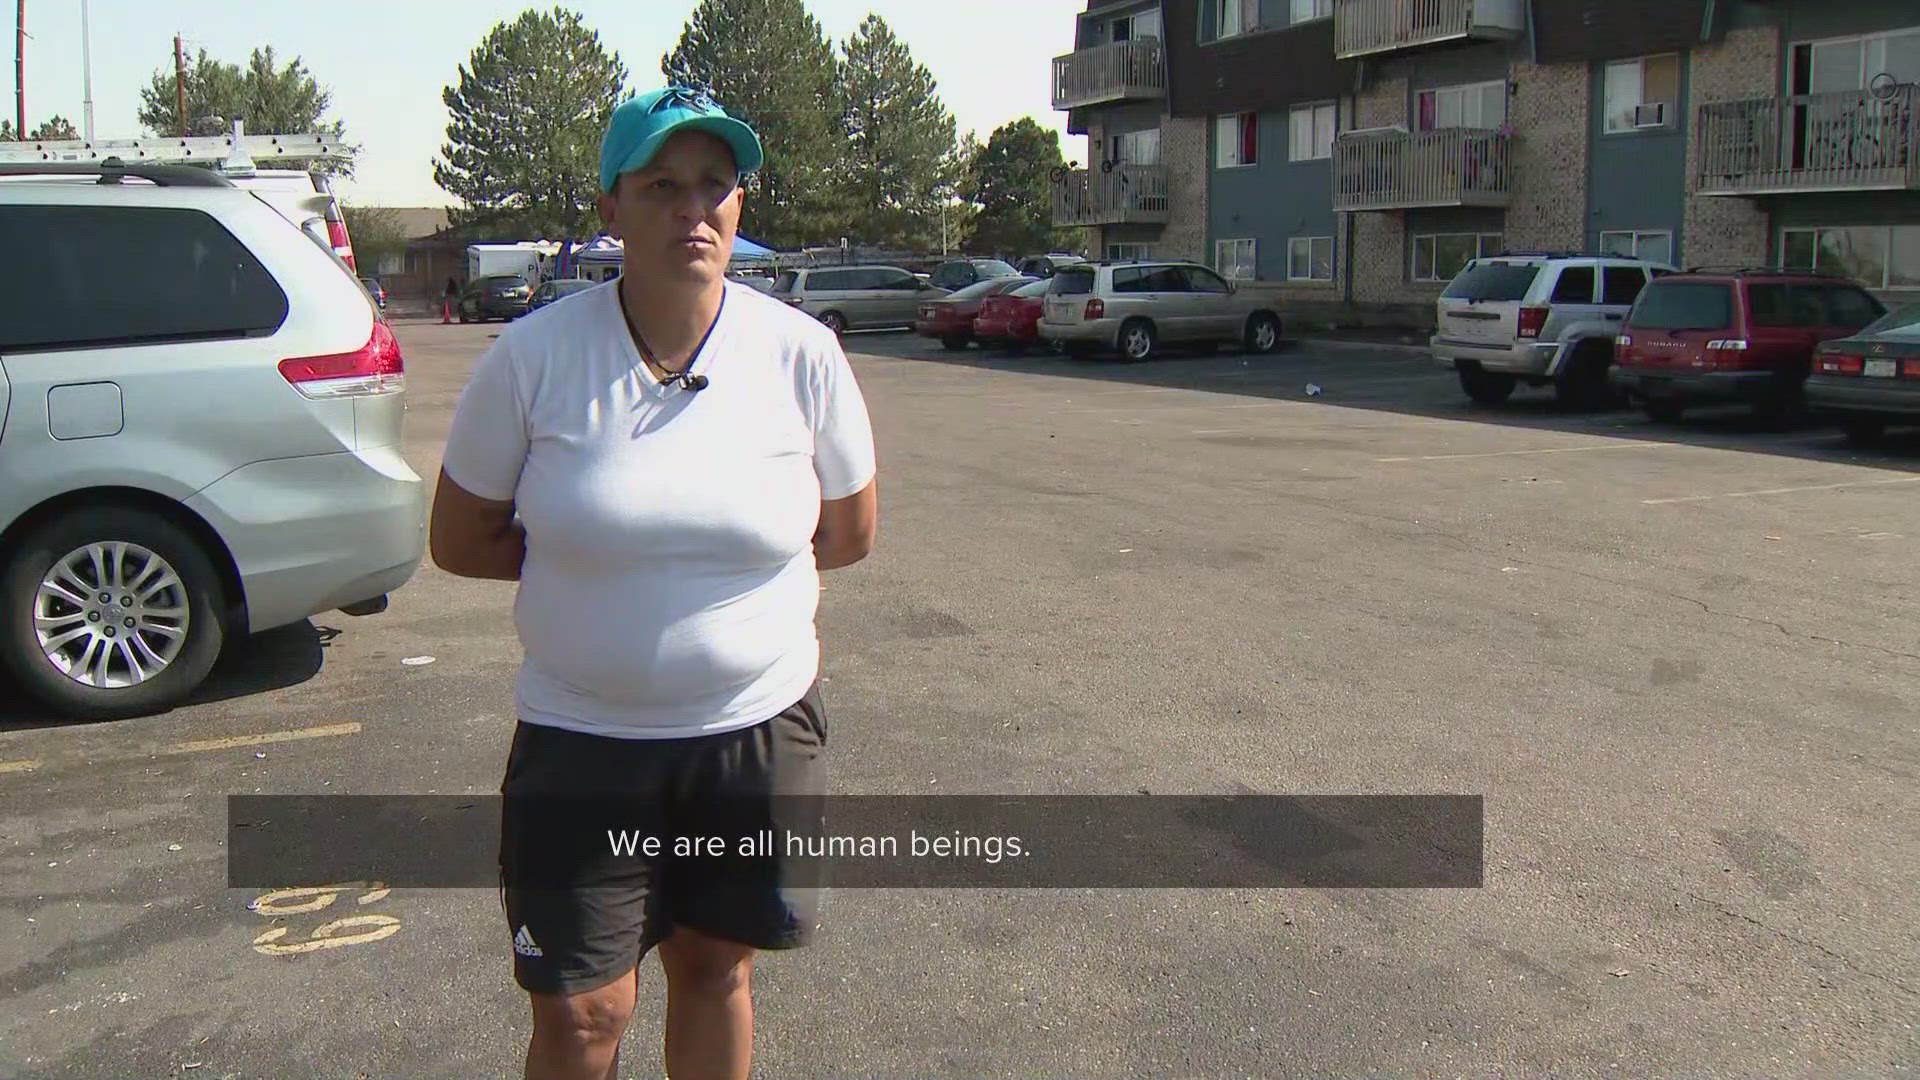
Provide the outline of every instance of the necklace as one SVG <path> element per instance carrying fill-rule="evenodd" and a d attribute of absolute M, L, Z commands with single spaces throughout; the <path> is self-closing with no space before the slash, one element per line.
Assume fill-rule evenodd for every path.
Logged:
<path fill-rule="evenodd" d="M 663 385 L 681 376 L 685 369 L 671 370 L 658 361 L 633 319 L 627 303 L 622 282 L 616 285 L 616 290 L 624 320 L 650 372 Z M 691 357 L 687 365 L 691 365 Z"/>

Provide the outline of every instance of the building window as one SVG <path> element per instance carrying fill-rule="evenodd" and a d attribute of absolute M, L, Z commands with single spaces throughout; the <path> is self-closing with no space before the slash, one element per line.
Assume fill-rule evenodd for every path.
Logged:
<path fill-rule="evenodd" d="M 1799 44 L 1794 47 L 1795 92 L 1820 93 L 1868 90 L 1876 78 L 1884 73 L 1900 83 L 1920 82 L 1920 28 L 1912 28 L 1884 34 Z"/>
<path fill-rule="evenodd" d="M 1679 102 L 1679 58 L 1673 54 L 1607 64 L 1604 75 L 1605 133 L 1618 133 L 1666 127 L 1674 122 Z"/>
<path fill-rule="evenodd" d="M 1289 113 L 1289 157 L 1291 161 L 1305 161 L 1331 158 L 1333 141 L 1337 131 L 1337 107 L 1332 104 L 1294 107 Z"/>
<path fill-rule="evenodd" d="M 1153 245 L 1145 243 L 1110 243 L 1106 245 L 1106 258 L 1110 261 L 1140 261 L 1154 258 Z"/>
<path fill-rule="evenodd" d="M 1606 255 L 1642 259 L 1671 266 L 1673 255 L 1673 240 L 1671 231 L 1653 231 L 1621 230 L 1617 231 L 1603 231 L 1600 235 L 1601 252 Z"/>
<path fill-rule="evenodd" d="M 1136 165 L 1157 165 L 1161 163 L 1161 151 L 1160 130 L 1156 128 L 1142 131 L 1117 134 L 1111 137 L 1111 161 Z"/>
<path fill-rule="evenodd" d="M 1445 128 L 1497 129 L 1506 124 L 1507 84 L 1503 81 L 1445 87 L 1420 92 L 1417 96 L 1417 129 L 1423 131 Z"/>
<path fill-rule="evenodd" d="M 1224 239 L 1216 241 L 1214 269 L 1230 280 L 1255 280 L 1257 276 L 1256 240 L 1252 239 Z"/>
<path fill-rule="evenodd" d="M 1465 233 L 1417 235 L 1412 236 L 1412 280 L 1420 282 L 1450 282 L 1472 259 L 1492 256 L 1504 249 L 1503 233 Z"/>
<path fill-rule="evenodd" d="M 1259 0 L 1205 0 L 1199 26 L 1202 41 L 1216 41 L 1240 36 L 1260 29 Z"/>
<path fill-rule="evenodd" d="M 1289 24 L 1296 24 L 1323 18 L 1327 18 L 1333 15 L 1333 0 L 1290 0 Z"/>
<path fill-rule="evenodd" d="M 1113 19 L 1109 24 L 1108 29 L 1109 40 L 1114 43 L 1149 38 L 1157 39 L 1161 37 L 1160 12 L 1154 9 Z"/>
<path fill-rule="evenodd" d="M 1256 164 L 1258 159 L 1257 113 L 1241 113 L 1216 117 L 1216 163 L 1219 168 L 1241 167 Z"/>
<path fill-rule="evenodd" d="M 1847 276 L 1870 289 L 1887 290 L 1920 289 L 1920 225 L 1792 229 L 1782 230 L 1782 266 L 1792 269 L 1810 269 Z"/>
<path fill-rule="evenodd" d="M 1334 270 L 1334 239 L 1329 237 L 1294 237 L 1289 239 L 1288 280 L 1332 281 Z"/>

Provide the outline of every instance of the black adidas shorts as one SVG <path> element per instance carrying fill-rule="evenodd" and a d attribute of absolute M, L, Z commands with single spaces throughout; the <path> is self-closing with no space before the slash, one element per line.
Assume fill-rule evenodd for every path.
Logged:
<path fill-rule="evenodd" d="M 796 828 L 794 816 L 816 811 L 825 786 L 826 719 L 817 684 L 800 701 L 763 723 L 739 731 L 675 740 L 616 739 L 521 722 L 516 729 L 504 778 L 501 846 L 502 896 L 513 944 L 516 982 L 529 993 L 568 995 L 597 988 L 633 969 L 677 925 L 760 950 L 791 949 L 806 944 L 816 926 L 818 885 L 774 856 L 738 861 L 613 851 L 604 832 L 613 825 L 665 836 L 754 836 L 763 828 Z"/>

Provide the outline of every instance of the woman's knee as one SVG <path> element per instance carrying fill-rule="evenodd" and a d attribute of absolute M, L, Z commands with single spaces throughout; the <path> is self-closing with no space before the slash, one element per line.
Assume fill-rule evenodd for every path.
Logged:
<path fill-rule="evenodd" d="M 680 930 L 660 946 L 661 961 L 670 989 L 703 997 L 724 998 L 749 989 L 754 950 L 750 947 Z"/>
<path fill-rule="evenodd" d="M 605 987 L 569 996 L 532 995 L 534 1038 L 552 1045 L 565 1045 L 585 1049 L 618 1045 L 635 1007 L 633 980 L 630 976 Z"/>

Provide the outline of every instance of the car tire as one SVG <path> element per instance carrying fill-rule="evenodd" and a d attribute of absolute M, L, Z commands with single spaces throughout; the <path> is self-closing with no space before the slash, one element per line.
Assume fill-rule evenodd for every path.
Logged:
<path fill-rule="evenodd" d="M 1009 341 L 1003 345 L 1001 350 L 1003 354 L 1013 357 L 1023 356 L 1029 351 L 1029 343 L 1022 341 Z"/>
<path fill-rule="evenodd" d="M 1117 341 L 1119 351 L 1124 358 L 1131 361 L 1143 361 L 1151 358 L 1157 345 L 1157 334 L 1152 323 L 1143 317 L 1126 320 L 1120 328 Z"/>
<path fill-rule="evenodd" d="M 1687 406 L 1681 401 L 1674 398 L 1647 398 L 1643 404 L 1643 411 L 1654 422 L 1671 423 L 1681 421 Z"/>
<path fill-rule="evenodd" d="M 968 344 L 968 338 L 952 335 L 941 338 L 942 347 L 947 351 L 961 351 L 966 349 Z"/>
<path fill-rule="evenodd" d="M 1512 394 L 1517 386 L 1517 379 L 1512 375 L 1486 372 L 1475 363 L 1458 366 L 1458 377 L 1463 390 L 1473 402 L 1485 405 L 1498 405 L 1504 403 Z"/>
<path fill-rule="evenodd" d="M 1847 443 L 1851 446 L 1859 448 L 1872 448 L 1883 444 L 1887 426 L 1885 421 L 1868 418 L 1846 419 L 1840 425 Z"/>
<path fill-rule="evenodd" d="M 1589 342 L 1578 347 L 1568 361 L 1567 367 L 1553 382 L 1556 398 L 1560 406 L 1579 409 L 1601 409 L 1615 404 L 1616 400 L 1608 379 L 1612 358 L 1612 350 Z"/>
<path fill-rule="evenodd" d="M 846 331 L 847 323 L 843 315 L 837 311 L 828 310 L 819 316 L 819 321 L 837 336 L 843 335 Z"/>
<path fill-rule="evenodd" d="M 1246 352 L 1259 355 L 1270 354 L 1278 350 L 1282 325 L 1274 315 L 1262 312 L 1251 316 L 1246 327 L 1243 344 Z"/>
<path fill-rule="evenodd" d="M 210 555 L 187 529 L 159 513 L 129 507 L 89 506 L 58 516 L 20 538 L 0 571 L 0 661 L 25 691 L 65 717 L 86 720 L 120 719 L 166 711 L 199 688 L 225 645 L 226 589 Z M 65 645 L 43 646 L 40 623 L 55 636 L 96 625 Z M 142 645 L 140 660 L 159 666 L 139 676 L 128 660 L 129 639 Z M 117 584 L 124 588 L 149 590 L 143 601 L 133 592 L 97 591 L 102 584 Z M 117 545 L 124 545 L 118 566 L 108 566 L 104 583 L 100 572 Z M 64 666 L 88 661 L 88 679 L 69 675 Z M 135 638 L 125 638 L 126 622 L 134 622 Z M 120 604 L 122 597 L 136 597 L 136 603 Z M 105 667 L 95 664 L 105 652 Z"/>

